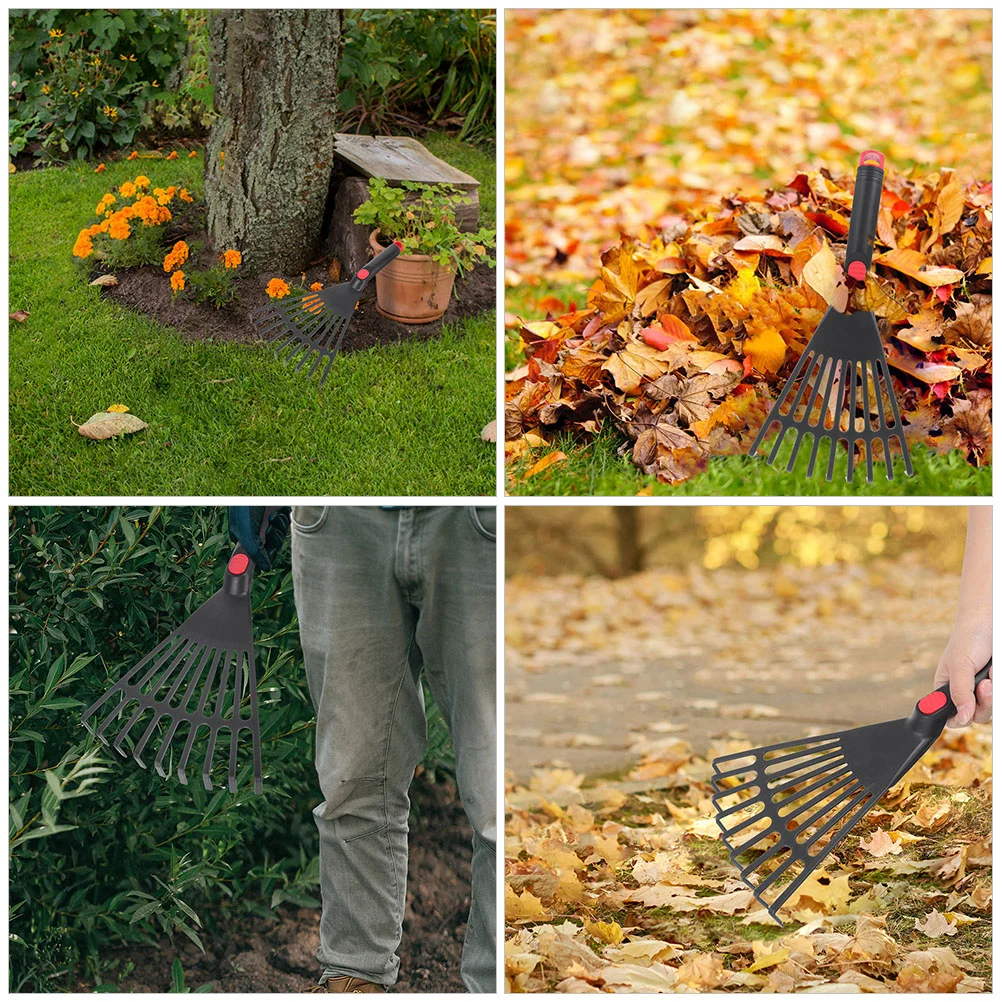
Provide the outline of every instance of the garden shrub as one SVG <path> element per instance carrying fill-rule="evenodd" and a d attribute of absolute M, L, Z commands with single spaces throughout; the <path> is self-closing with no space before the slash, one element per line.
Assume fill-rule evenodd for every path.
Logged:
<path fill-rule="evenodd" d="M 211 82 L 209 70 L 209 19 L 211 12 L 204 10 L 182 10 L 181 15 L 186 25 L 187 41 L 184 57 L 174 68 L 168 78 L 168 86 L 155 96 L 148 112 L 150 123 L 155 130 L 188 136 L 206 134 L 217 116 L 213 104 L 214 89 Z"/>
<path fill-rule="evenodd" d="M 346 117 L 344 127 L 375 133 L 391 132 L 401 128 L 410 131 L 425 120 L 435 124 L 458 125 L 459 139 L 489 142 L 495 141 L 496 14 L 490 10 L 367 9 L 345 12 L 344 48 L 338 71 L 341 107 Z"/>
<path fill-rule="evenodd" d="M 99 743 L 80 724 L 81 711 L 157 644 L 220 585 L 229 544 L 221 507 L 15 507 L 10 513 L 10 988 L 14 991 L 49 991 L 70 988 L 69 974 L 82 963 L 86 975 L 105 982 L 113 973 L 102 959 L 106 947 L 124 942 L 154 943 L 161 932 L 202 941 L 201 913 L 225 902 L 231 914 L 269 915 L 284 902 L 315 907 L 318 874 L 315 830 L 310 811 L 319 798 L 313 764 L 313 713 L 302 668 L 287 550 L 273 571 L 256 575 L 253 599 L 266 794 L 254 795 L 248 747 L 241 756 L 238 793 L 204 790 L 197 777 L 187 786 L 142 769 Z M 428 771 L 451 769 L 451 753 L 440 717 L 430 727 Z M 196 746 L 191 762 L 202 762 Z"/>
<path fill-rule="evenodd" d="M 122 9 L 106 10 L 31 9 L 10 11 L 9 28 L 10 78 L 9 119 L 11 156 L 21 152 L 30 142 L 40 142 L 39 155 L 49 161 L 86 157 L 103 148 L 129 145 L 140 127 L 147 104 L 156 93 L 163 93 L 168 76 L 185 52 L 187 29 L 179 11 Z"/>

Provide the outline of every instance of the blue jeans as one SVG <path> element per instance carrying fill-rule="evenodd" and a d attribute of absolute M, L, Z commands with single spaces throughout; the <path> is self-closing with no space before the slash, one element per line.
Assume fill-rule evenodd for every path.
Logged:
<path fill-rule="evenodd" d="M 471 906 L 461 964 L 463 982 L 471 993 L 497 991 L 495 965 L 496 785 L 495 508 L 300 506 L 293 509 L 292 540 L 294 586 L 309 689 L 317 712 L 316 767 L 324 801 L 313 812 L 319 830 L 322 913 L 318 958 L 325 978 L 345 974 L 388 986 L 397 980 L 406 886 L 409 785 L 425 749 L 425 717 L 420 675 L 423 670 L 455 744 L 459 793 L 474 831 Z"/>

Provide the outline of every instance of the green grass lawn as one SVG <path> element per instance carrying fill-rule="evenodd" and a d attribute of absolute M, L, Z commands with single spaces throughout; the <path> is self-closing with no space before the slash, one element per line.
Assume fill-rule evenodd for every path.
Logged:
<path fill-rule="evenodd" d="M 627 456 L 617 455 L 625 439 L 608 423 L 601 434 L 590 440 L 577 439 L 569 435 L 558 436 L 548 447 L 527 452 L 507 468 L 507 491 L 513 495 L 580 496 L 632 496 L 643 490 L 654 496 L 692 497 L 697 496 L 946 496 L 990 495 L 992 491 L 991 467 L 973 469 L 957 449 L 944 457 L 918 445 L 910 450 L 915 476 L 905 477 L 900 455 L 895 452 L 893 481 L 887 481 L 882 461 L 874 465 L 874 483 L 867 484 L 864 464 L 857 463 L 852 486 L 845 482 L 845 457 L 831 484 L 824 479 L 828 456 L 823 445 L 812 479 L 806 476 L 811 441 L 802 448 L 792 473 L 786 473 L 786 464 L 793 446 L 793 436 L 789 434 L 773 466 L 758 457 L 724 456 L 711 458 L 706 471 L 677 486 L 668 485 L 642 473 Z M 583 309 L 587 294 L 587 286 L 541 286 L 509 288 L 506 298 L 506 310 L 526 320 L 542 318 L 534 303 L 549 294 Z M 553 450 L 563 451 L 568 458 L 529 478 L 523 478 L 533 463 Z M 506 366 L 509 370 L 524 361 L 516 337 L 506 337 Z"/>
<path fill-rule="evenodd" d="M 10 310 L 28 310 L 26 323 L 10 322 L 10 491 L 12 495 L 474 495 L 494 492 L 495 452 L 478 434 L 495 413 L 495 315 L 493 310 L 447 327 L 434 340 L 381 347 L 339 357 L 323 392 L 291 372 L 261 347 L 184 340 L 179 332 L 101 298 L 70 254 L 78 229 L 94 221 L 93 209 L 103 192 L 142 172 L 156 185 L 182 184 L 201 192 L 201 157 L 196 160 L 109 162 L 104 174 L 95 174 L 91 163 L 28 172 L 10 177 Z M 482 218 L 493 221 L 495 170 L 493 156 L 446 136 L 431 136 L 427 145 L 483 182 Z M 95 444 L 79 436 L 74 425 L 115 403 L 125 404 L 151 427 L 136 435 Z"/>

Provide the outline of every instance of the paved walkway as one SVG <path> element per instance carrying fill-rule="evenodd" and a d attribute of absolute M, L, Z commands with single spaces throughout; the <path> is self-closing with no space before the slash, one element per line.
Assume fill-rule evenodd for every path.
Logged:
<path fill-rule="evenodd" d="M 958 576 L 935 573 L 908 558 L 851 567 L 816 570 L 781 568 L 681 573 L 649 572 L 619 581 L 574 577 L 509 580 L 506 596 L 506 765 L 510 773 L 525 782 L 535 768 L 565 766 L 590 774 L 622 771 L 636 761 L 646 742 L 676 735 L 701 755 L 713 739 L 744 734 L 758 744 L 903 716 L 927 689 L 953 622 Z"/>

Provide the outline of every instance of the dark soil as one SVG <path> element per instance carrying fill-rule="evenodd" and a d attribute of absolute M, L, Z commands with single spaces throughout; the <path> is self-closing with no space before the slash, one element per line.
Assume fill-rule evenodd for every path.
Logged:
<path fill-rule="evenodd" d="M 107 952 L 102 967 L 117 959 L 116 971 L 133 964 L 132 972 L 118 981 L 120 992 L 167 992 L 171 986 L 171 965 L 176 957 L 181 957 L 187 990 L 211 983 L 213 992 L 230 993 L 302 992 L 315 983 L 320 973 L 316 956 L 320 915 L 319 909 L 281 907 L 277 919 L 248 916 L 233 919 L 224 912 L 203 915 L 205 954 L 179 934 L 173 946 L 164 938 L 157 947 L 130 946 Z M 465 992 L 459 975 L 461 951 L 470 901 L 472 833 L 453 787 L 416 783 L 411 794 L 421 819 L 411 824 L 408 886 L 399 978 L 391 992 Z M 75 990 L 88 992 L 93 986 L 79 981 Z M 109 971 L 104 980 L 112 980 L 116 975 Z"/>
<path fill-rule="evenodd" d="M 221 340 L 260 344 L 260 338 L 250 321 L 250 311 L 269 302 L 264 290 L 271 275 L 237 277 L 238 303 L 221 309 L 172 296 L 168 275 L 157 265 L 114 271 L 120 284 L 102 289 L 108 298 L 153 317 L 159 322 L 178 329 L 188 338 L 194 340 Z M 370 284 L 356 310 L 344 337 L 341 351 L 350 352 L 411 339 L 427 340 L 439 332 L 443 324 L 492 309 L 496 301 L 496 282 L 494 269 L 481 264 L 456 283 L 452 300 L 442 320 L 427 324 L 408 325 L 385 318 L 375 309 L 375 283 Z M 304 288 L 316 281 L 329 285 L 331 281 L 323 262 L 307 269 Z M 183 236 L 191 245 L 207 243 L 203 233 Z M 211 262 L 211 255 L 202 254 L 197 266 L 206 268 Z"/>

